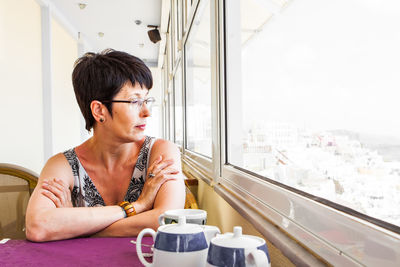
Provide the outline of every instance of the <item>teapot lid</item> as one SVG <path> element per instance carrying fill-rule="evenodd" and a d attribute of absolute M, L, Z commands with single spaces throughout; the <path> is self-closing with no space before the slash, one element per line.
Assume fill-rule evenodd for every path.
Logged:
<path fill-rule="evenodd" d="M 186 217 L 184 216 L 179 216 L 177 224 L 169 224 L 158 227 L 158 231 L 166 233 L 179 234 L 192 234 L 196 233 L 203 232 L 203 230 L 199 225 L 195 224 L 190 224 L 186 223 Z"/>
<path fill-rule="evenodd" d="M 252 248 L 260 246 L 264 244 L 265 242 L 263 239 L 255 236 L 247 235 L 243 235 L 242 232 L 242 227 L 238 226 L 234 226 L 233 233 L 228 233 L 221 235 L 216 236 L 218 237 L 213 238 L 211 242 L 215 245 L 223 247 L 238 248 Z"/>

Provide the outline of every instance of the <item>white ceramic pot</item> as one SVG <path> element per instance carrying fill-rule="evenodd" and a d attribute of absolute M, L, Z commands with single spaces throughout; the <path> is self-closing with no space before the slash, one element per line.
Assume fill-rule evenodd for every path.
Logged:
<path fill-rule="evenodd" d="M 218 266 L 231 267 L 235 266 L 258 267 L 270 267 L 270 259 L 267 247 L 264 239 L 255 236 L 247 235 L 242 235 L 242 229 L 240 226 L 236 226 L 233 233 L 227 233 L 223 235 L 219 235 L 211 239 L 210 247 L 209 247 L 206 266 Z"/>
<path fill-rule="evenodd" d="M 207 216 L 207 212 L 205 210 L 197 209 L 175 209 L 173 210 L 169 210 L 160 215 L 158 220 L 160 226 L 163 225 L 168 224 L 177 223 L 178 221 L 179 216 L 185 216 L 186 218 L 186 223 L 205 225 L 206 223 Z"/>
<path fill-rule="evenodd" d="M 189 266 L 193 266 L 204 267 L 206 262 L 208 249 L 208 241 L 219 233 L 218 227 L 202 226 L 195 224 L 187 224 L 185 216 L 180 216 L 178 220 L 178 224 L 169 224 L 158 227 L 157 234 L 153 229 L 147 228 L 141 231 L 138 236 L 136 242 L 136 249 L 140 262 L 146 266 L 164 267 Z M 141 246 L 143 235 L 150 234 L 153 238 L 154 242 L 153 257 L 153 262 L 151 263 L 147 262 L 143 256 Z"/>

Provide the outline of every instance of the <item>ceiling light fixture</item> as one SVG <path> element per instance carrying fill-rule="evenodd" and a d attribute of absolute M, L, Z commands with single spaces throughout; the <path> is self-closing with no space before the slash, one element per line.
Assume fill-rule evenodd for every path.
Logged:
<path fill-rule="evenodd" d="M 86 8 L 87 4 L 82 3 L 78 3 L 79 8 L 82 10 Z"/>
<path fill-rule="evenodd" d="M 158 26 L 152 25 L 148 25 L 147 27 L 151 28 L 155 28 L 153 29 L 148 31 L 148 35 L 150 40 L 154 43 L 156 43 L 160 41 L 161 39 L 160 33 L 158 29 Z"/>
<path fill-rule="evenodd" d="M 98 36 L 101 37 L 105 36 L 104 35 L 104 33 L 102 32 L 98 32 Z"/>
<path fill-rule="evenodd" d="M 140 20 L 136 20 L 134 21 L 136 25 L 139 25 L 143 22 Z"/>

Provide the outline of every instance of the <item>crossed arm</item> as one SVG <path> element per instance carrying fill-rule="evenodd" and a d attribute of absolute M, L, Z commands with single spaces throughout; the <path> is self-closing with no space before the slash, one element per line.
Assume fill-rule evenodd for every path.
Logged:
<path fill-rule="evenodd" d="M 46 164 L 40 176 L 38 184 L 33 193 L 28 205 L 26 217 L 26 235 L 29 240 L 38 242 L 65 239 L 96 234 L 96 236 L 135 236 L 144 228 L 149 227 L 157 230 L 158 224 L 158 216 L 166 210 L 170 209 L 183 208 L 185 195 L 184 184 L 181 172 L 179 151 L 175 145 L 167 141 L 157 140 L 152 149 L 149 164 L 149 170 L 157 174 L 154 178 L 147 179 L 139 199 L 133 203 L 138 214 L 127 218 L 121 208 L 117 205 L 101 207 L 70 207 L 70 193 L 73 186 L 72 170 L 64 156 L 59 154 L 51 158 Z M 51 177 L 58 177 L 55 181 Z"/>

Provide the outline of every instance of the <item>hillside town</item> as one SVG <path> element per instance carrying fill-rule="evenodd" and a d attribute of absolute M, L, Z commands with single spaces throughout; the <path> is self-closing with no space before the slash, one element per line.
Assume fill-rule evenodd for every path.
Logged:
<path fill-rule="evenodd" d="M 346 134 L 346 131 L 312 131 L 304 127 L 300 128 L 288 123 L 264 123 L 258 125 L 248 132 L 243 145 L 243 167 L 271 179 L 319 197 L 324 198 L 375 218 L 400 226 L 400 168 L 400 161 L 392 158 L 387 158 L 384 154 L 357 140 L 357 135 Z"/>

